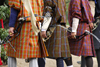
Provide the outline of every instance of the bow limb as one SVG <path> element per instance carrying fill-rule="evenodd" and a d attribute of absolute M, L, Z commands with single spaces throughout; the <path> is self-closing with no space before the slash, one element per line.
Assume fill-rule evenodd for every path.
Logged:
<path fill-rule="evenodd" d="M 92 35 L 100 44 L 100 40 L 97 36 L 90 32 L 86 30 L 85 31 L 86 33 Z"/>

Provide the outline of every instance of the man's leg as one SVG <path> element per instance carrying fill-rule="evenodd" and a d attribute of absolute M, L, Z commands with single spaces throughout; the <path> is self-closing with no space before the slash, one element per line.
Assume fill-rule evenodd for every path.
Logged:
<path fill-rule="evenodd" d="M 57 57 L 56 62 L 57 67 L 64 67 L 63 58 L 58 58 Z"/>
<path fill-rule="evenodd" d="M 93 60 L 91 56 L 87 56 L 86 58 L 85 56 L 86 66 L 89 67 L 93 67 Z"/>
<path fill-rule="evenodd" d="M 17 67 L 16 58 L 12 57 L 8 57 L 8 67 Z"/>
<path fill-rule="evenodd" d="M 45 67 L 45 58 L 38 58 L 38 63 L 39 67 Z"/>
<path fill-rule="evenodd" d="M 31 58 L 29 61 L 29 67 L 38 67 L 38 63 L 36 58 Z"/>
<path fill-rule="evenodd" d="M 85 67 L 86 63 L 85 58 L 84 56 L 81 56 L 81 67 Z"/>
<path fill-rule="evenodd" d="M 100 48 L 95 50 L 96 52 L 97 59 L 98 65 L 98 67 L 100 67 Z"/>
<path fill-rule="evenodd" d="M 68 67 L 73 67 L 72 61 L 72 57 L 70 57 L 65 59 L 64 59 L 67 66 Z"/>

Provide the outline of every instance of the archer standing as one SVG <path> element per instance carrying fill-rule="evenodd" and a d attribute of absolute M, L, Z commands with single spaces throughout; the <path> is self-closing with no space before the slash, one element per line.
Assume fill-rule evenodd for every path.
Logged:
<path fill-rule="evenodd" d="M 57 67 L 64 67 L 63 60 L 64 60 L 67 65 L 67 67 L 73 67 L 72 62 L 72 60 L 70 52 L 68 40 L 67 35 L 67 30 L 61 27 L 66 27 L 67 20 L 66 19 L 66 6 L 65 2 L 66 4 L 65 0 L 44 0 L 44 15 L 47 16 L 51 16 L 50 18 L 46 17 L 48 18 L 44 18 L 43 27 L 42 25 L 42 30 L 41 34 L 43 38 L 47 38 L 46 32 L 50 30 L 54 32 L 51 34 L 51 36 L 45 43 L 47 49 L 49 54 L 49 57 L 52 58 L 56 59 L 56 63 Z M 43 65 L 43 60 L 41 59 L 39 59 L 39 67 L 45 67 L 45 62 Z M 70 58 L 70 62 L 69 60 Z"/>
<path fill-rule="evenodd" d="M 69 6 L 69 10 L 68 17 L 69 23 L 72 28 L 72 33 L 70 34 L 70 38 L 72 39 L 69 39 L 69 43 L 71 52 L 72 54 L 77 56 L 81 56 L 85 57 L 86 62 L 86 66 L 89 67 L 93 67 L 93 62 L 92 57 L 95 56 L 95 52 L 93 43 L 93 39 L 92 36 L 88 35 L 83 37 L 82 39 L 76 38 L 75 39 L 76 34 L 78 36 L 82 35 L 85 31 L 86 30 L 90 31 L 90 33 L 93 28 L 93 23 L 94 19 L 91 13 L 91 10 L 88 0 L 71 0 Z"/>
<path fill-rule="evenodd" d="M 15 30 L 18 24 L 19 24 L 18 19 L 21 17 L 25 17 L 30 16 L 30 15 L 27 10 L 24 6 L 22 0 L 9 0 L 9 5 L 11 8 L 11 13 L 10 17 L 9 26 L 10 27 L 9 30 L 9 35 L 13 37 L 12 38 L 13 40 L 11 42 L 12 46 L 15 48 L 16 52 L 15 52 L 9 44 L 7 53 L 8 59 L 8 67 L 16 67 L 16 58 L 20 58 L 25 59 L 29 58 L 30 59 L 29 63 L 29 67 L 38 67 L 37 60 L 36 58 L 41 57 L 46 57 L 47 55 L 48 54 L 43 54 L 43 51 L 40 46 L 39 37 L 36 35 L 35 34 L 32 28 L 32 25 L 30 20 L 34 18 L 27 18 L 26 20 L 22 25 L 20 33 L 14 40 L 13 38 L 14 38 L 16 34 L 14 34 L 14 28 Z M 29 0 L 30 2 L 33 13 L 37 14 L 38 15 L 42 15 L 43 11 L 43 7 L 44 5 L 43 0 Z M 40 25 L 38 23 L 43 19 L 39 17 L 37 17 L 36 20 L 37 25 L 36 26 Z"/>
<path fill-rule="evenodd" d="M 98 64 L 98 67 L 100 67 L 100 43 L 94 38 L 93 38 L 95 50 L 96 51 L 96 55 Z M 100 18 L 98 18 L 96 17 L 100 17 L 100 6 L 99 2 L 100 4 L 100 0 L 95 0 L 95 17 L 94 15 L 95 20 L 94 25 L 98 19 L 99 21 L 100 19 Z M 97 27 L 94 31 L 93 29 L 93 34 L 95 34 L 100 40 L 100 33 L 99 35 L 100 31 L 99 33 L 100 29 L 100 20 L 98 24 L 97 22 Z M 82 62 L 81 67 L 85 67 L 85 63 L 87 62 L 83 61 L 84 59 L 82 56 Z"/>

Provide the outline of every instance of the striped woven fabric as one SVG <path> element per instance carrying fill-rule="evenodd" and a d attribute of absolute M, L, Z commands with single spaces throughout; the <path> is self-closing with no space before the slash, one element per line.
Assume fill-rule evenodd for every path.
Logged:
<path fill-rule="evenodd" d="M 20 0 L 9 0 L 9 6 L 14 8 L 20 10 L 20 12 L 18 16 L 18 17 L 22 16 L 23 13 L 23 16 L 26 16 L 24 17 L 29 16 L 29 14 L 25 8 L 22 9 L 23 5 L 22 1 L 21 3 Z M 42 17 L 43 12 L 42 14 L 44 6 L 43 1 L 44 0 L 30 0 L 30 2 L 33 9 L 34 7 L 33 12 L 34 14 L 41 15 Z M 37 21 L 42 20 L 42 18 L 38 17 L 36 17 Z M 30 20 L 32 18 L 29 18 L 26 20 Z"/>
<path fill-rule="evenodd" d="M 16 9 L 20 9 L 21 5 L 20 7 L 21 3 L 20 5 L 20 0 L 9 0 L 9 5 L 10 7 L 14 7 Z"/>
<path fill-rule="evenodd" d="M 72 22 L 72 18 L 75 17 L 81 19 L 80 21 L 86 21 L 87 23 L 91 23 L 95 20 L 94 19 L 92 15 L 90 6 L 88 0 L 71 0 L 69 6 L 69 14 L 68 12 L 69 15 L 68 16 L 69 22 Z"/>
<path fill-rule="evenodd" d="M 46 41 L 46 45 L 49 55 L 49 57 L 57 58 L 58 57 L 70 57 L 71 56 L 70 52 L 69 47 L 67 36 L 67 34 L 66 30 L 58 26 L 57 26 L 54 31 L 49 40 Z M 53 26 L 58 24 L 62 24 L 66 25 L 67 22 L 66 17 L 66 7 L 65 0 L 45 0 L 44 3 L 45 10 L 44 14 L 49 11 L 51 14 L 53 18 L 51 23 L 50 26 Z"/>
<path fill-rule="evenodd" d="M 45 42 L 49 55 L 49 57 L 57 58 L 60 57 L 70 57 L 71 56 L 70 51 L 68 40 L 67 35 L 67 30 L 63 28 L 62 28 L 59 26 L 57 26 L 54 31 L 54 32 L 50 38 L 50 39 L 46 41 L 46 44 Z"/>
<path fill-rule="evenodd" d="M 45 3 L 44 6 L 45 7 L 44 11 L 45 9 L 44 14 L 48 11 L 50 11 L 51 14 L 53 18 L 53 24 L 58 23 L 65 23 L 66 25 L 66 19 L 67 21 L 66 16 L 66 4 L 65 0 L 45 0 L 44 3 Z M 46 6 L 48 6 L 52 8 L 53 9 L 49 9 L 47 10 Z"/>
<path fill-rule="evenodd" d="M 15 53 L 14 51 L 10 45 L 8 47 L 7 55 L 12 57 L 23 58 L 31 58 L 40 57 L 44 57 L 48 55 L 46 54 L 44 55 L 40 53 L 44 50 L 41 50 L 40 43 L 39 45 L 38 38 L 39 40 L 38 36 L 35 36 L 33 31 L 32 30 L 32 26 L 30 22 L 25 22 L 22 26 L 21 30 L 20 35 L 11 42 L 11 43 L 15 49 L 16 51 Z M 33 11 L 35 14 L 42 15 L 43 11 L 43 0 L 30 0 L 31 2 L 31 6 L 32 4 Z M 19 1 L 20 0 L 9 0 L 9 4 L 10 6 L 15 8 L 21 11 L 19 13 L 20 17 L 22 14 L 21 15 L 22 11 L 22 7 L 20 7 L 21 5 Z M 24 9 L 23 15 L 25 16 L 29 16 L 26 10 Z M 15 24 L 15 29 L 17 27 L 18 23 L 17 21 Z M 40 21 L 42 19 L 37 18 L 37 21 Z"/>
<path fill-rule="evenodd" d="M 78 27 L 77 34 L 78 35 L 79 35 L 83 34 L 85 30 L 87 30 L 91 31 L 89 27 L 89 23 L 92 23 L 94 19 L 93 18 L 92 13 L 91 15 L 91 11 L 88 0 L 71 0 L 69 6 L 69 11 L 68 15 L 69 13 L 68 18 L 70 26 L 72 26 L 72 18 L 79 18 L 80 20 Z M 81 55 L 86 56 L 95 56 L 95 52 L 94 49 L 92 36 L 88 35 L 86 36 L 82 39 L 79 41 L 74 42 L 71 40 L 69 40 L 70 49 L 72 54 L 79 56 Z"/>

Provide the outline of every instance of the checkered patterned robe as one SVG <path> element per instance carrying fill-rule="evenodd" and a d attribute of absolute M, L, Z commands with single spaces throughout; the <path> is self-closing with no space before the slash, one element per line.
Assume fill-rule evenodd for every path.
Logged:
<path fill-rule="evenodd" d="M 79 18 L 80 19 L 77 31 L 77 35 L 79 35 L 83 34 L 85 30 L 91 31 L 89 27 L 89 23 L 92 23 L 94 19 L 93 18 L 92 13 L 91 15 L 91 11 L 88 0 L 71 0 L 69 6 L 68 21 L 69 19 L 70 26 L 72 26 L 72 19 L 75 18 Z M 69 40 L 70 49 L 72 54 L 79 56 L 81 55 L 86 56 L 95 56 L 95 52 L 94 49 L 92 36 L 88 35 L 86 36 L 79 41 L 74 42 L 71 40 Z"/>
<path fill-rule="evenodd" d="M 49 39 L 50 40 L 45 41 L 47 42 L 45 43 L 49 54 L 49 57 L 57 58 L 58 57 L 70 57 L 71 55 L 70 56 L 70 52 L 67 36 L 67 30 L 64 29 L 58 26 L 57 26 L 54 31 L 53 33 Z M 65 0 L 44 0 L 45 4 L 44 2 L 45 8 L 44 6 L 45 10 L 44 13 L 48 12 L 48 10 L 51 14 L 53 18 L 51 24 L 50 22 L 50 26 L 59 24 L 63 24 L 66 25 L 66 20 L 67 22 L 66 17 L 66 7 Z"/>
<path fill-rule="evenodd" d="M 43 51 L 40 46 L 39 42 L 38 38 L 39 40 L 38 36 L 34 35 L 34 32 L 32 30 L 32 26 L 30 22 L 25 22 L 22 26 L 20 34 L 17 38 L 14 39 L 11 43 L 15 49 L 16 51 L 15 53 L 14 51 L 10 45 L 8 47 L 7 55 L 12 57 L 23 58 L 31 58 L 42 57 L 46 57 L 47 55 L 48 54 L 44 54 L 40 53 L 43 52 Z M 21 11 L 19 12 L 18 17 L 22 16 L 22 15 L 26 17 L 26 16 L 30 16 L 29 15 L 26 9 L 24 7 L 22 11 L 22 2 L 21 4 L 20 0 L 9 0 L 9 6 Z M 35 14 L 42 15 L 43 11 L 43 0 L 30 0 L 31 2 L 31 6 L 32 4 L 33 11 Z M 38 17 L 37 18 L 36 17 L 37 21 L 43 20 L 42 19 Z M 18 22 L 16 22 L 15 27 L 16 28 L 18 24 Z M 29 18 L 28 18 L 27 21 L 31 19 Z"/>

